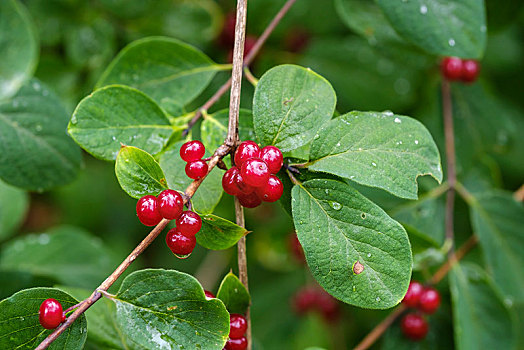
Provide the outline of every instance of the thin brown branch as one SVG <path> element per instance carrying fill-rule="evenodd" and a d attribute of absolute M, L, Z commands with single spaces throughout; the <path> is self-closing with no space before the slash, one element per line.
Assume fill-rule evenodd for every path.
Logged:
<path fill-rule="evenodd" d="M 432 277 L 429 281 L 430 284 L 436 284 L 440 282 L 447 274 L 453 267 L 459 261 L 478 243 L 478 239 L 476 235 L 472 235 L 441 267 L 437 271 Z"/>
<path fill-rule="evenodd" d="M 260 51 L 269 36 L 274 30 L 279 23 L 290 8 L 297 0 L 288 0 L 279 11 L 268 25 L 264 31 L 257 40 L 251 50 L 246 56 L 244 60 L 243 66 L 249 66 Z M 206 111 L 214 105 L 229 89 L 231 86 L 232 80 L 230 77 L 220 88 L 216 93 L 197 110 L 194 116 L 190 121 L 187 128 L 182 132 L 182 137 L 186 136 L 192 128 L 202 116 L 202 112 Z"/>
<path fill-rule="evenodd" d="M 237 254 L 239 273 L 239 278 L 241 282 L 246 288 L 249 291 L 247 264 L 246 237 L 244 236 L 237 242 Z M 242 227 L 246 227 L 245 226 L 244 210 L 239 201 L 235 196 L 235 210 L 236 224 Z M 251 324 L 250 311 L 249 306 L 246 312 L 247 328 L 246 337 L 248 341 L 248 349 L 251 350 L 252 346 Z"/>
<path fill-rule="evenodd" d="M 381 337 L 381 336 L 391 325 L 396 319 L 398 317 L 403 313 L 406 308 L 403 304 L 401 304 L 371 331 L 353 350 L 363 350 L 367 349 L 374 344 L 377 339 Z"/>
<path fill-rule="evenodd" d="M 454 221 L 453 217 L 454 213 L 455 189 L 456 179 L 456 161 L 455 146 L 454 131 L 452 111 L 452 105 L 450 87 L 450 83 L 445 78 L 442 82 L 442 101 L 443 119 L 445 139 L 447 172 L 447 179 L 449 186 L 446 199 L 445 222 L 446 241 L 450 243 L 450 249 L 448 253 L 448 257 L 452 255 L 454 250 Z"/>

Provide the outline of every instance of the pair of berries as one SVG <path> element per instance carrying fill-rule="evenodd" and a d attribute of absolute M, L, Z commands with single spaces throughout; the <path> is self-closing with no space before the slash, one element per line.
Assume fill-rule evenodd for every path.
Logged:
<path fill-rule="evenodd" d="M 222 179 L 222 185 L 225 192 L 238 198 L 241 205 L 247 208 L 254 208 L 261 204 L 262 201 L 269 202 L 275 202 L 282 196 L 283 190 L 283 185 L 279 178 L 274 175 L 281 169 L 283 162 L 283 156 L 281 151 L 277 147 L 271 146 L 267 146 L 261 149 L 254 141 L 244 141 L 239 145 L 234 156 L 234 162 L 236 166 L 231 167 L 224 175 Z"/>
<path fill-rule="evenodd" d="M 155 226 L 164 218 L 171 220 L 179 218 L 183 211 L 183 206 L 184 204 L 183 197 L 176 191 L 169 189 L 161 192 L 157 197 L 150 195 L 143 196 L 137 203 L 136 209 L 138 217 L 141 223 L 147 226 Z"/>
<path fill-rule="evenodd" d="M 469 59 L 463 60 L 457 57 L 445 57 L 441 62 L 441 72 L 445 78 L 451 81 L 456 81 L 458 80 L 469 83 L 474 82 L 477 78 L 479 74 L 480 70 L 480 66 L 478 61 Z"/>
<path fill-rule="evenodd" d="M 192 211 L 183 211 L 176 220 L 176 227 L 168 231 L 166 238 L 166 243 L 171 251 L 180 258 L 184 258 L 191 254 L 196 245 L 196 239 L 195 235 L 200 231 L 202 225 L 202 221 L 199 215 Z"/>
<path fill-rule="evenodd" d="M 437 310 L 440 304 L 440 296 L 437 290 L 431 287 L 425 287 L 417 281 L 412 281 L 409 286 L 406 294 L 402 302 L 408 307 L 413 308 L 417 308 L 421 311 L 427 314 L 432 314 Z M 424 338 L 428 332 L 429 328 L 427 321 L 419 313 L 409 313 L 402 318 L 401 323 L 401 329 L 404 335 L 408 338 L 416 341 Z"/>
<path fill-rule="evenodd" d="M 44 328 L 49 329 L 54 329 L 58 327 L 66 318 L 61 305 L 56 299 L 51 298 L 44 300 L 41 305 L 39 311 L 39 319 L 40 323 Z"/>
<path fill-rule="evenodd" d="M 330 295 L 321 288 L 314 286 L 306 286 L 297 291 L 292 300 L 292 304 L 293 308 L 298 315 L 302 315 L 312 311 L 316 311 L 320 313 L 326 321 L 331 322 L 338 320 L 340 313 L 338 302 Z"/>
<path fill-rule="evenodd" d="M 230 329 L 229 338 L 226 343 L 224 349 L 227 350 L 245 350 L 248 344 L 246 339 L 245 334 L 247 330 L 247 320 L 243 315 L 234 313 L 230 315 Z"/>
<path fill-rule="evenodd" d="M 180 155 L 183 160 L 187 162 L 185 168 L 185 172 L 188 177 L 195 180 L 200 179 L 206 176 L 208 171 L 208 166 L 206 162 L 202 159 L 205 154 L 205 148 L 201 141 L 195 140 L 184 143 L 180 149 Z"/>

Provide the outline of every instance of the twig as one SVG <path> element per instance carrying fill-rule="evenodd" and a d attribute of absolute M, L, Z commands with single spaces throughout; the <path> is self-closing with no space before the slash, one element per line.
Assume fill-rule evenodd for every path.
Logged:
<path fill-rule="evenodd" d="M 438 283 L 444 278 L 454 265 L 460 261 L 478 242 L 477 236 L 472 235 L 456 252 L 449 256 L 447 260 L 428 281 L 428 283 L 433 285 Z M 369 333 L 353 350 L 365 350 L 375 343 L 389 327 L 402 313 L 406 308 L 402 303 Z"/>
<path fill-rule="evenodd" d="M 445 78 L 442 82 L 442 99 L 443 119 L 445 139 L 447 171 L 447 175 L 449 187 L 446 199 L 445 222 L 446 241 L 450 242 L 450 249 L 448 253 L 448 257 L 452 255 L 454 250 L 454 221 L 453 219 L 454 209 L 456 175 L 456 164 L 455 145 L 451 98 L 450 83 Z"/>
<path fill-rule="evenodd" d="M 258 83 L 258 79 L 254 76 L 249 68 L 250 67 L 245 66 L 244 69 L 244 74 L 247 80 L 255 87 L 256 87 Z"/>
<path fill-rule="evenodd" d="M 244 60 L 244 66 L 249 66 L 257 55 L 269 36 L 274 30 L 279 23 L 290 8 L 297 0 L 288 0 L 275 16 L 257 40 L 251 50 L 246 56 Z M 194 116 L 190 121 L 187 128 L 182 132 L 182 138 L 185 137 L 201 117 L 203 111 L 207 111 L 212 106 L 228 91 L 231 86 L 232 81 L 231 78 L 224 83 L 216 93 L 197 110 Z"/>
<path fill-rule="evenodd" d="M 247 262 L 246 241 L 246 237 L 244 236 L 237 242 L 237 256 L 239 272 L 239 278 L 241 282 L 249 292 L 248 279 Z M 245 226 L 244 210 L 236 196 L 234 202 L 235 206 L 235 210 L 236 224 L 242 227 L 246 227 Z M 246 311 L 247 328 L 246 337 L 248 341 L 248 349 L 251 350 L 252 346 L 251 325 L 250 310 L 249 306 Z"/>

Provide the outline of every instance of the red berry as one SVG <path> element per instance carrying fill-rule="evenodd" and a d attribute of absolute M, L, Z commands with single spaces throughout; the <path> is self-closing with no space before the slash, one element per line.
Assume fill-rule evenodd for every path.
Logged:
<path fill-rule="evenodd" d="M 159 211 L 157 205 L 156 197 L 150 195 L 146 195 L 139 199 L 136 206 L 137 215 L 141 223 L 147 226 L 154 226 L 158 224 L 162 220 L 162 216 Z"/>
<path fill-rule="evenodd" d="M 185 171 L 187 176 L 192 179 L 199 179 L 203 177 L 207 174 L 208 170 L 208 166 L 206 162 L 202 160 L 195 160 L 197 161 L 192 161 L 187 163 L 185 167 Z"/>
<path fill-rule="evenodd" d="M 158 210 L 162 217 L 171 220 L 178 218 L 183 210 L 183 197 L 176 191 L 169 189 L 161 192 L 157 197 L 156 201 Z"/>
<path fill-rule="evenodd" d="M 205 148 L 201 141 L 196 140 L 189 141 L 184 143 L 180 149 L 180 155 L 183 160 L 187 162 L 195 161 L 202 159 L 205 153 Z"/>
<path fill-rule="evenodd" d="M 429 287 L 423 290 L 420 296 L 418 308 L 422 311 L 428 314 L 434 313 L 438 308 L 440 304 L 440 296 L 437 290 L 433 288 Z"/>
<path fill-rule="evenodd" d="M 256 193 L 263 201 L 268 202 L 274 202 L 278 200 L 282 196 L 283 192 L 283 185 L 279 178 L 274 175 L 270 175 L 270 176 L 266 185 L 262 187 L 256 188 Z"/>
<path fill-rule="evenodd" d="M 253 48 L 255 45 L 258 39 L 256 36 L 252 35 L 247 35 L 245 36 L 244 53 L 244 57 L 246 57 Z"/>
<path fill-rule="evenodd" d="M 240 168 L 245 161 L 251 158 L 259 157 L 260 153 L 260 149 L 258 145 L 253 141 L 248 140 L 241 143 L 238 147 L 235 154 L 234 159 L 235 165 Z"/>
<path fill-rule="evenodd" d="M 56 300 L 52 298 L 44 300 L 41 305 L 39 311 L 39 319 L 40 323 L 44 328 L 49 329 L 54 329 L 60 325 L 65 319 L 65 318 L 61 304 Z"/>
<path fill-rule="evenodd" d="M 240 168 L 236 177 L 235 176 L 235 181 L 236 185 L 240 192 L 240 194 L 246 195 L 254 193 L 255 189 L 256 188 L 246 183 L 245 182 L 241 174 L 240 170 Z"/>
<path fill-rule="evenodd" d="M 247 349 L 247 340 L 243 335 L 242 337 L 237 339 L 233 339 L 229 338 L 225 345 L 224 349 L 229 350 L 243 350 Z"/>
<path fill-rule="evenodd" d="M 445 57 L 441 63 L 441 71 L 444 77 L 451 81 L 460 79 L 462 75 L 463 63 L 461 59 L 457 57 Z"/>
<path fill-rule="evenodd" d="M 223 27 L 219 37 L 219 44 L 225 48 L 229 48 L 233 46 L 234 42 L 235 29 L 236 19 L 236 14 L 233 12 L 231 12 L 226 14 Z"/>
<path fill-rule="evenodd" d="M 217 297 L 212 293 L 209 291 L 206 290 L 204 291 L 205 293 L 206 298 L 212 299 Z"/>
<path fill-rule="evenodd" d="M 340 315 L 339 305 L 335 298 L 334 298 L 329 294 L 322 289 L 318 289 L 316 300 L 316 304 L 317 308 L 320 312 L 326 321 L 337 321 Z"/>
<path fill-rule="evenodd" d="M 239 173 L 239 169 L 238 168 L 234 166 L 227 170 L 224 174 L 222 180 L 222 186 L 225 192 L 231 195 L 235 196 L 241 193 L 241 192 L 237 185 L 236 181 L 237 181 L 236 177 L 237 177 Z"/>
<path fill-rule="evenodd" d="M 254 208 L 258 206 L 262 203 L 261 199 L 253 192 L 254 193 L 246 194 L 239 194 L 237 197 L 240 203 L 243 207 L 250 208 Z"/>
<path fill-rule="evenodd" d="M 267 146 L 261 149 L 260 158 L 266 163 L 271 174 L 276 174 L 281 169 L 283 162 L 283 155 L 281 151 L 277 147 L 273 146 Z"/>
<path fill-rule="evenodd" d="M 247 321 L 243 315 L 239 314 L 231 314 L 230 317 L 230 329 L 229 338 L 234 339 L 238 339 L 240 338 L 246 333 L 247 329 Z"/>
<path fill-rule="evenodd" d="M 421 315 L 411 313 L 404 316 L 401 321 L 401 329 L 403 333 L 406 337 L 416 341 L 420 340 L 424 338 L 428 332 L 429 327 L 425 319 Z"/>
<path fill-rule="evenodd" d="M 416 307 L 418 306 L 420 297 L 424 288 L 423 285 L 416 281 L 412 281 L 410 284 L 402 302 L 403 303 L 408 307 Z"/>
<path fill-rule="evenodd" d="M 317 297 L 316 288 L 305 287 L 296 292 L 293 298 L 293 308 L 297 314 L 303 314 L 311 310 L 315 305 Z"/>
<path fill-rule="evenodd" d="M 475 60 L 464 60 L 462 63 L 462 69 L 461 80 L 465 82 L 474 82 L 477 78 L 480 71 L 480 67 L 479 63 Z"/>
<path fill-rule="evenodd" d="M 182 233 L 189 236 L 189 235 L 194 236 L 200 230 L 202 225 L 202 221 L 199 215 L 192 211 L 184 211 L 176 220 L 176 225 L 178 230 Z"/>
<path fill-rule="evenodd" d="M 298 262 L 305 263 L 305 257 L 303 249 L 300 243 L 296 234 L 297 233 L 291 233 L 289 236 L 288 241 L 289 247 L 294 257 L 295 257 Z"/>
<path fill-rule="evenodd" d="M 261 187 L 266 185 L 268 181 L 270 174 L 267 165 L 264 161 L 259 158 L 252 158 L 247 160 L 242 164 L 241 171 L 241 175 L 245 183 L 254 187 Z"/>
<path fill-rule="evenodd" d="M 196 245 L 196 240 L 195 236 L 191 235 L 186 235 L 179 231 L 177 226 L 169 231 L 166 236 L 166 242 L 169 248 L 174 254 L 183 256 L 191 253 Z"/>

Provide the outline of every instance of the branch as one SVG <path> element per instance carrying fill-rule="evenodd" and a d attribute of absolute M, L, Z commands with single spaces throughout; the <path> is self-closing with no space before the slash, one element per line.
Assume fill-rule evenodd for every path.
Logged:
<path fill-rule="evenodd" d="M 353 350 L 364 350 L 369 348 L 391 325 L 395 320 L 397 318 L 403 313 L 406 308 L 403 304 L 401 304 L 369 333 Z"/>
<path fill-rule="evenodd" d="M 452 255 L 454 250 L 454 220 L 453 218 L 454 210 L 456 176 L 456 161 L 455 146 L 454 131 L 452 111 L 452 106 L 450 88 L 450 83 L 445 78 L 442 82 L 442 99 L 443 119 L 445 139 L 447 171 L 447 175 L 449 187 L 446 199 L 445 222 L 446 241 L 450 243 L 450 249 L 448 253 L 448 257 Z"/>
<path fill-rule="evenodd" d="M 249 53 L 245 57 L 243 66 L 246 67 L 250 65 L 270 35 L 296 0 L 288 0 L 275 16 L 257 40 Z M 182 132 L 182 138 L 184 138 L 201 117 L 203 111 L 206 111 L 210 108 L 227 92 L 231 86 L 232 81 L 231 78 L 224 83 L 216 93 L 197 110 L 194 116 L 190 121 L 187 128 Z"/>

